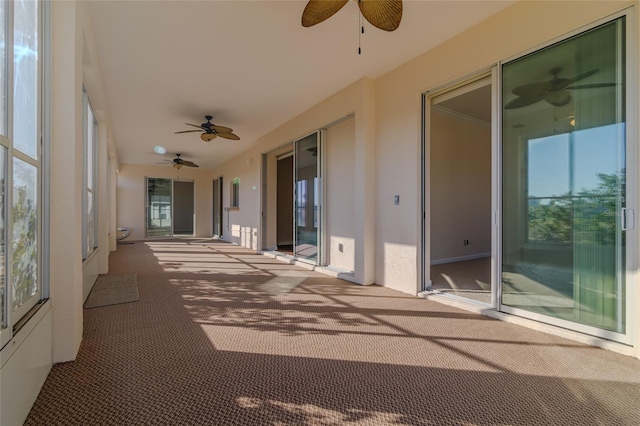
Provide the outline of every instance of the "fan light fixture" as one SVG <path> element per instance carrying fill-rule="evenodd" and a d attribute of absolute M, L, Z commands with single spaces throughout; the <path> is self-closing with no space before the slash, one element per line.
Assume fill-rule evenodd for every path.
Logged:
<path fill-rule="evenodd" d="M 213 117 L 210 114 L 204 117 L 208 121 L 199 125 L 185 123 L 186 125 L 199 128 L 197 130 L 188 130 L 175 132 L 175 134 L 198 132 L 202 133 L 201 134 L 201 139 L 206 142 L 209 142 L 219 136 L 226 139 L 235 140 L 241 140 L 238 136 L 232 133 L 233 129 L 227 127 L 215 125 L 211 121 Z"/>
<path fill-rule="evenodd" d="M 190 161 L 184 160 L 181 158 L 181 154 L 176 154 L 176 158 L 172 160 L 165 159 L 163 163 L 158 163 L 161 164 L 165 164 L 168 162 L 172 163 L 172 166 L 177 169 L 179 169 L 183 167 L 183 166 L 192 167 L 196 168 L 200 166 Z"/>

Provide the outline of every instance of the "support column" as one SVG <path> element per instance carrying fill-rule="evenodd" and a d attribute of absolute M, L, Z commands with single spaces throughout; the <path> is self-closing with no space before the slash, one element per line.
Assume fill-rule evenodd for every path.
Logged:
<path fill-rule="evenodd" d="M 355 114 L 356 125 L 354 175 L 355 179 L 354 195 L 355 199 L 354 211 L 355 235 L 355 278 L 358 283 L 366 285 L 373 284 L 375 280 L 375 211 L 376 207 L 375 190 L 375 85 L 373 80 L 366 78 L 361 81 L 361 90 L 360 103 L 356 109 Z"/>
<path fill-rule="evenodd" d="M 81 195 L 83 162 L 82 151 L 82 37 L 76 2 L 57 1 L 51 2 L 52 16 L 52 92 L 51 115 L 52 128 L 51 143 L 51 203 L 50 288 L 53 317 L 53 363 L 75 360 L 82 338 L 83 317 L 82 308 L 83 301 L 82 282 L 82 199 Z"/>

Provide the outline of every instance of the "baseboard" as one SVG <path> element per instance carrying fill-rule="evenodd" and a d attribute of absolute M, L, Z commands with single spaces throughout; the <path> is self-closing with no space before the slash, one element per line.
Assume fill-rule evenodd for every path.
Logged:
<path fill-rule="evenodd" d="M 431 261 L 431 265 L 435 265 L 463 261 L 476 259 L 488 257 L 491 257 L 491 252 L 487 252 L 485 253 L 481 253 L 463 256 L 449 258 L 433 260 Z"/>

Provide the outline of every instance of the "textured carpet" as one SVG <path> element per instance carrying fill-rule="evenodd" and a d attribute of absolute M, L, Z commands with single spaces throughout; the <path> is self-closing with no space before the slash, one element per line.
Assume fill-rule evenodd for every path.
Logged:
<path fill-rule="evenodd" d="M 491 303 L 491 257 L 485 257 L 477 259 L 435 265 L 431 265 L 431 273 L 432 289 L 489 304 Z"/>
<path fill-rule="evenodd" d="M 93 308 L 132 302 L 139 300 L 139 294 L 137 286 L 137 279 L 136 274 L 130 274 L 108 275 L 100 275 L 96 281 L 85 303 L 84 308 Z"/>
<path fill-rule="evenodd" d="M 83 341 L 76 362 L 55 365 L 25 424 L 29 425 L 510 425 L 640 425 L 640 361 L 376 286 L 359 286 L 299 268 L 219 242 L 196 240 L 150 242 L 121 247 L 111 255 L 110 274 L 137 273 L 141 301 L 85 311 Z"/>

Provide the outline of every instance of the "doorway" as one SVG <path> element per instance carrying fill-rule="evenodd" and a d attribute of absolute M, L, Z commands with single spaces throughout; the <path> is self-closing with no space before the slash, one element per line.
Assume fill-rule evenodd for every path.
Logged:
<path fill-rule="evenodd" d="M 195 214 L 194 206 L 195 198 L 193 181 L 175 181 L 171 179 L 146 177 L 147 194 L 146 201 L 146 237 L 194 236 Z"/>
<path fill-rule="evenodd" d="M 218 178 L 213 180 L 213 204 L 212 208 L 213 216 L 213 237 L 222 239 L 223 235 L 223 178 L 222 176 Z"/>
<path fill-rule="evenodd" d="M 174 207 L 175 211 L 173 219 L 173 234 L 177 236 L 194 236 L 194 181 L 173 181 L 174 197 Z"/>
<path fill-rule="evenodd" d="M 277 251 L 290 255 L 294 254 L 293 228 L 294 196 L 294 172 L 294 158 L 293 151 L 278 157 L 277 162 L 277 209 L 276 213 L 277 217 L 277 226 L 276 230 L 277 236 Z"/>
<path fill-rule="evenodd" d="M 492 232 L 491 225 L 492 195 L 492 101 L 491 76 L 485 76 L 437 93 L 429 98 L 430 102 L 429 193 L 430 277 L 432 290 L 487 305 L 491 305 L 492 291 L 491 262 Z"/>
<path fill-rule="evenodd" d="M 262 214 L 263 231 L 262 246 L 263 250 L 276 252 L 316 265 L 322 265 L 323 192 L 322 179 L 323 156 L 322 151 L 322 139 L 323 131 L 317 131 L 305 137 L 284 145 L 268 153 L 263 155 Z"/>

